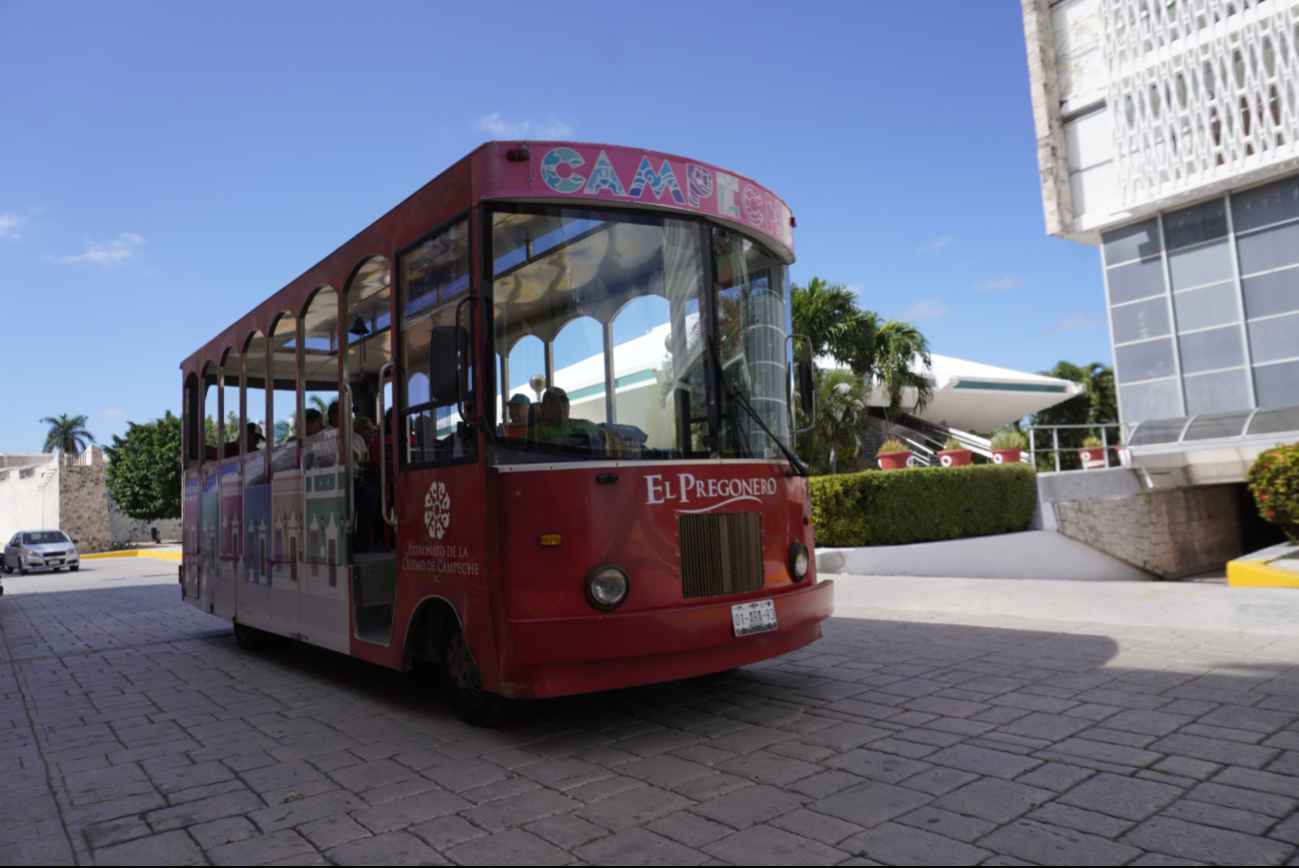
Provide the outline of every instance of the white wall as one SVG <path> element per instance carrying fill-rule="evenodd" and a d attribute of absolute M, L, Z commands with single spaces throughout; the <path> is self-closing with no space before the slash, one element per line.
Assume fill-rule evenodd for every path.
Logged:
<path fill-rule="evenodd" d="M 0 542 L 7 543 L 14 533 L 25 529 L 57 528 L 59 524 L 59 486 L 57 476 L 57 454 L 48 456 L 45 464 L 23 467 L 0 468 Z M 23 477 L 29 470 L 31 475 Z"/>

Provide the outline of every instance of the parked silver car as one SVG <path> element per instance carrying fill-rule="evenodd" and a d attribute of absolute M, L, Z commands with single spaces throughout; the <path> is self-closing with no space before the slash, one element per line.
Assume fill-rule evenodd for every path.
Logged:
<path fill-rule="evenodd" d="M 4 547 L 3 568 L 11 574 L 16 570 L 21 574 L 26 574 L 32 569 L 52 568 L 56 572 L 67 566 L 71 572 L 79 569 L 79 553 L 74 542 L 62 530 L 31 530 L 19 531 Z"/>

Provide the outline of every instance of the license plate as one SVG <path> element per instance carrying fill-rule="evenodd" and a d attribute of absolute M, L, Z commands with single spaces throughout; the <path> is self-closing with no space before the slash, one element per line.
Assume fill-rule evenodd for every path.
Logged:
<path fill-rule="evenodd" d="M 748 603 L 736 604 L 731 606 L 734 635 L 738 637 L 776 630 L 778 625 L 773 601 L 768 599 Z"/>

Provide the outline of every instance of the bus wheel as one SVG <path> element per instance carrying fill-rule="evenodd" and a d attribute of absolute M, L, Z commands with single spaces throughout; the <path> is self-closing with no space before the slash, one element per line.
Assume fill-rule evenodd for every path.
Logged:
<path fill-rule="evenodd" d="M 246 651 L 260 650 L 266 646 L 268 637 L 265 632 L 236 622 L 234 624 L 234 634 L 236 642 L 239 648 Z"/>
<path fill-rule="evenodd" d="M 496 727 L 508 721 L 518 710 L 518 702 L 483 689 L 477 665 L 458 624 L 452 619 L 444 633 L 439 670 L 444 691 L 451 700 L 460 716 L 466 723 L 481 727 Z"/>

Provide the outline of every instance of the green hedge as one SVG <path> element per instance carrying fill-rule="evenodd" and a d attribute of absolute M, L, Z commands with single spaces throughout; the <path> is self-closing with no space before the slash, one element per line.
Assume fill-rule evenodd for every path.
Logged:
<path fill-rule="evenodd" d="M 1036 472 L 1029 465 L 1018 463 L 1011 465 L 976 465 L 944 468 L 936 467 L 815 477 L 810 480 L 816 543 L 820 546 L 858 546 L 906 544 L 1021 531 L 1029 525 L 1037 500 Z"/>

